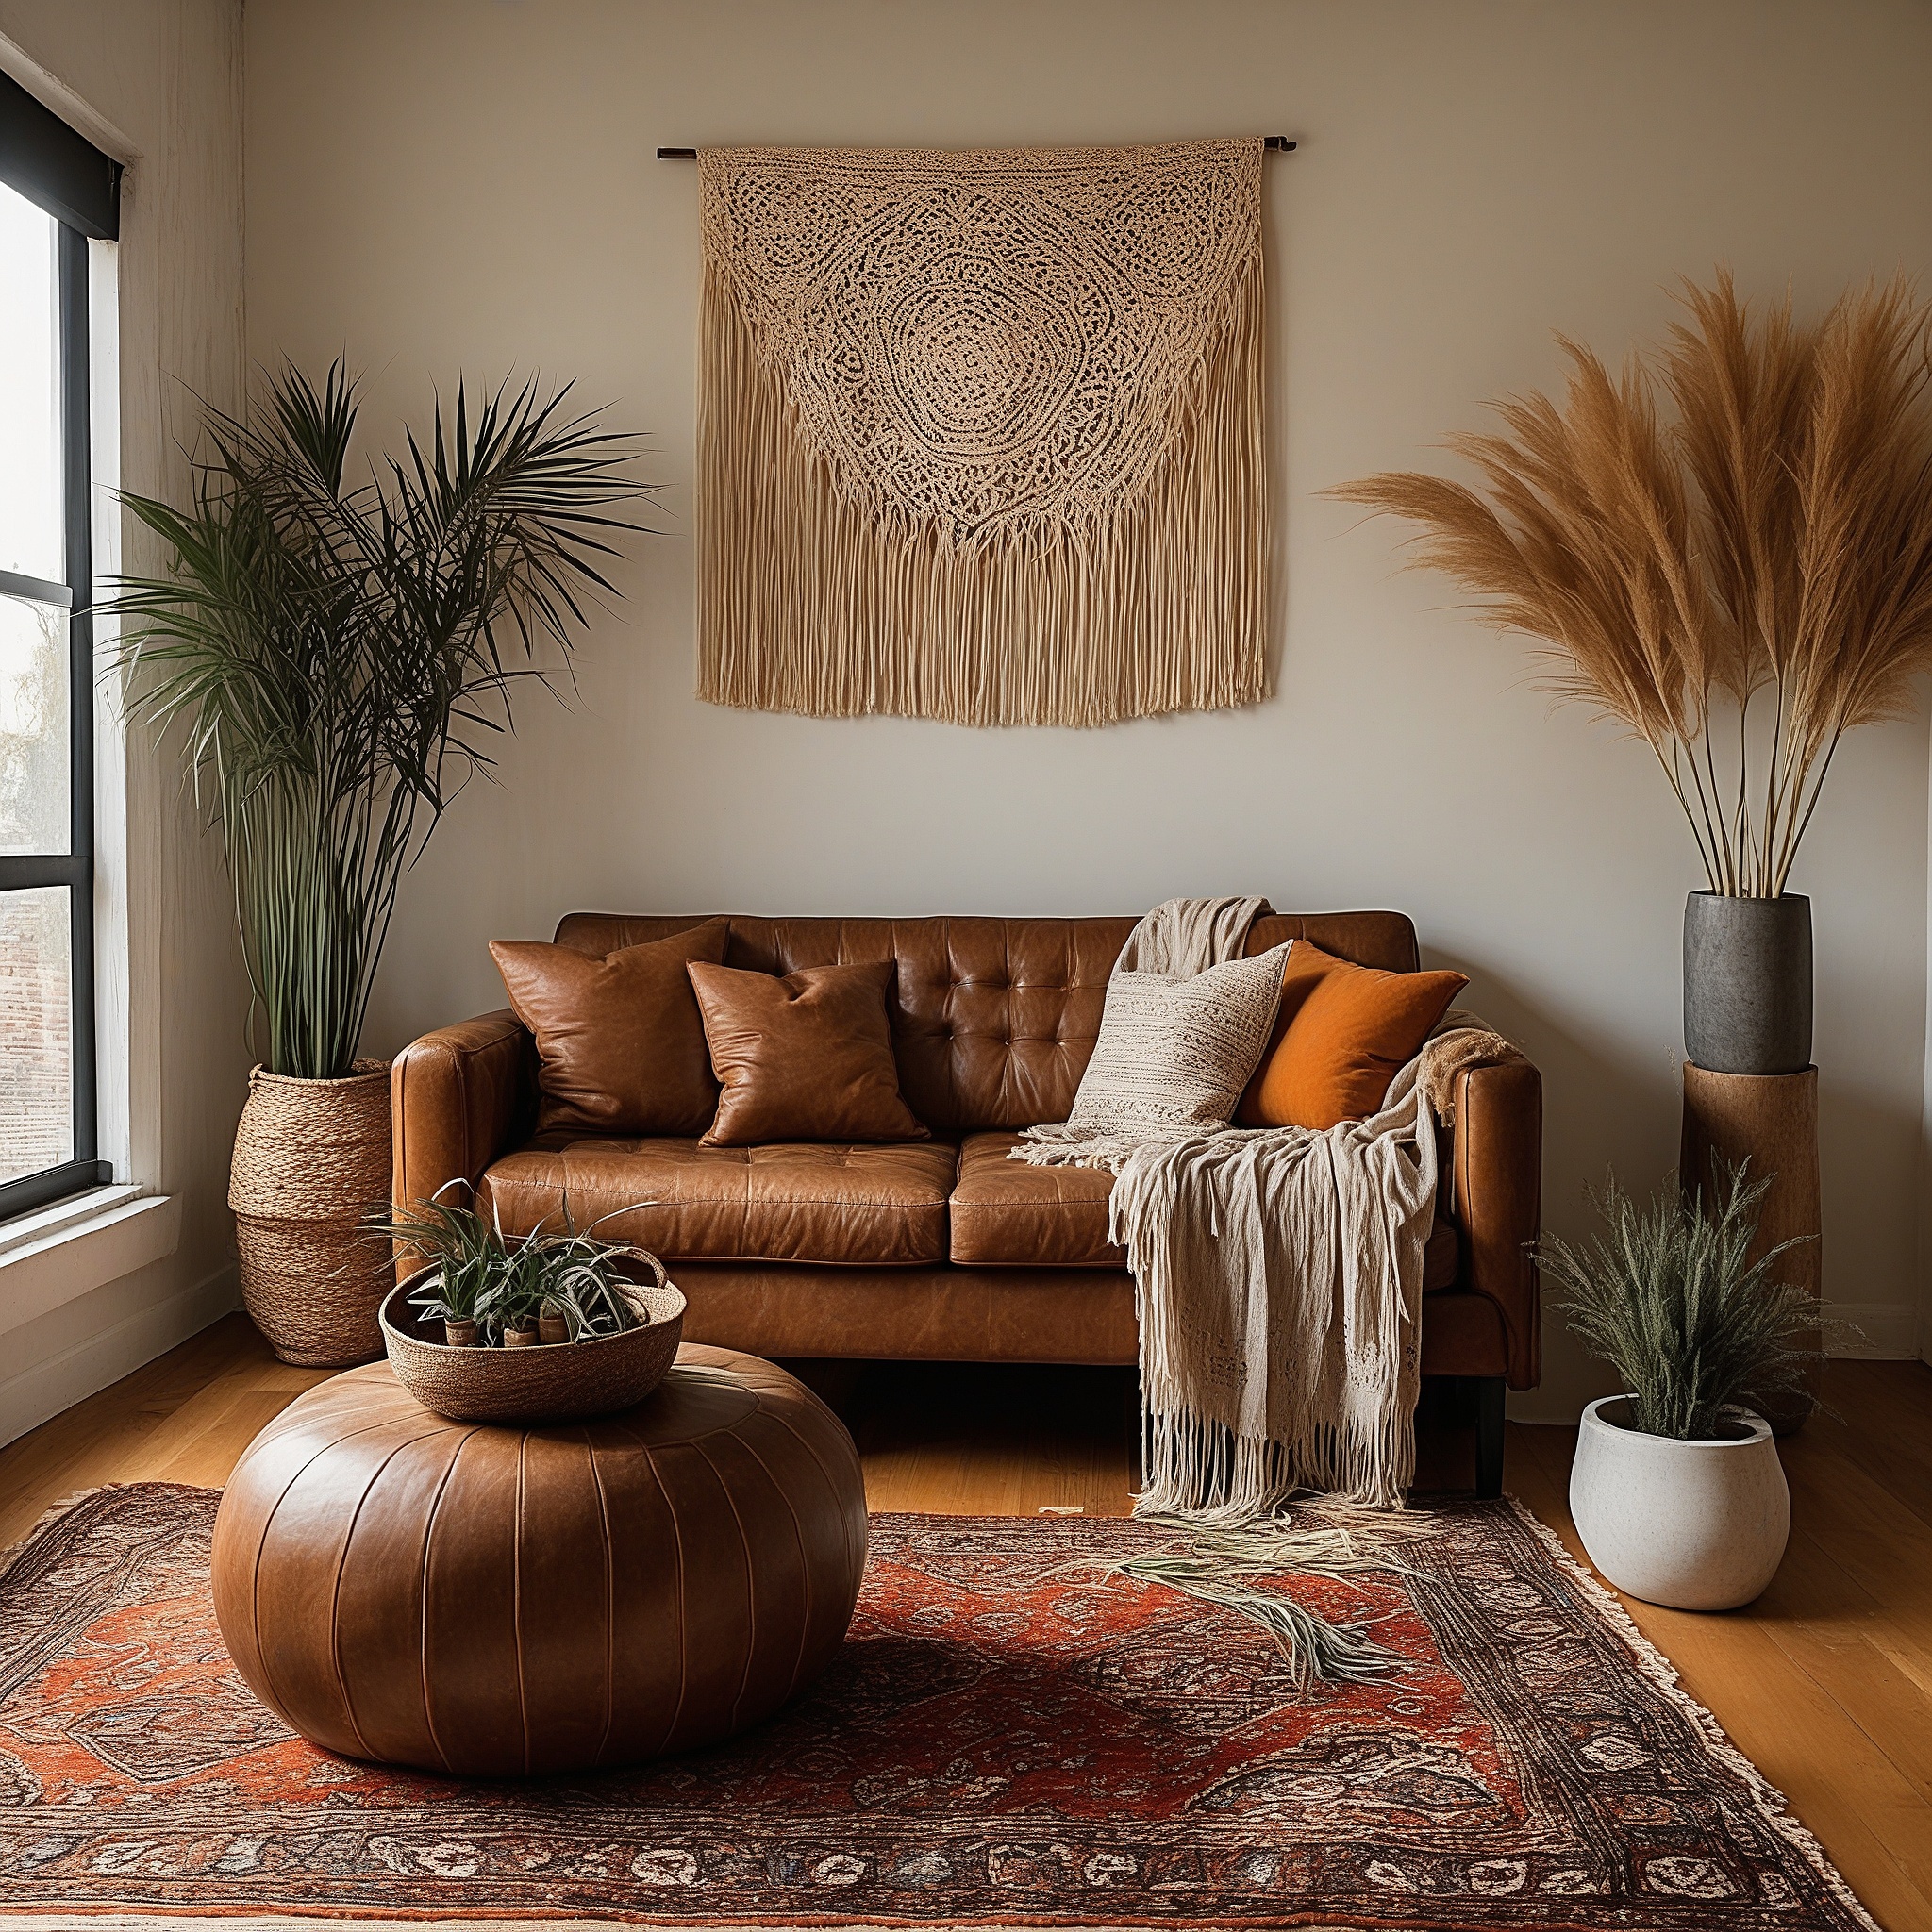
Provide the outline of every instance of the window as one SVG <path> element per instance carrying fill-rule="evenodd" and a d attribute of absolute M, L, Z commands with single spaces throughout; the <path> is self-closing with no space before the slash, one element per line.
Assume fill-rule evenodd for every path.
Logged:
<path fill-rule="evenodd" d="M 93 652 L 89 469 L 88 243 L 117 232 L 119 169 L 15 83 L 0 75 L 0 1219 L 112 1179 L 97 1154 L 93 1034 Z"/>

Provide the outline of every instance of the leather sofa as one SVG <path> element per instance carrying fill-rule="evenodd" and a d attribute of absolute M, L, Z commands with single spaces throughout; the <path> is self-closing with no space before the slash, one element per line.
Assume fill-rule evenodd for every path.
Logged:
<path fill-rule="evenodd" d="M 1066 1118 L 1098 1031 L 1108 975 L 1132 918 L 732 918 L 725 964 L 780 974 L 821 964 L 893 959 L 890 1014 L 902 1093 L 934 1138 L 908 1144 L 804 1143 L 708 1149 L 689 1139 L 600 1140 L 535 1132 L 535 1042 L 508 1009 L 445 1027 L 416 1041 L 393 1061 L 394 1191 L 398 1204 L 424 1199 L 460 1175 L 510 1234 L 609 1216 L 599 1233 L 634 1241 L 665 1258 L 689 1302 L 685 1339 L 763 1355 L 1131 1365 L 1138 1357 L 1132 1280 L 1108 1233 L 1106 1171 L 1029 1166 L 1004 1158 L 1023 1126 Z M 1500 1488 L 1503 1391 L 1540 1379 L 1538 1276 L 1530 1250 L 1540 1219 L 1541 1099 L 1538 1069 L 1520 1059 L 1458 1074 L 1424 1276 L 1423 1372 L 1475 1381 L 1480 1491 Z M 1338 957 L 1391 971 L 1418 970 L 1417 935 L 1405 914 L 1369 911 L 1271 916 L 1254 925 L 1251 952 L 1301 936 Z M 556 941 L 594 956 L 680 931 L 714 915 L 632 917 L 575 912 L 560 922 Z"/>

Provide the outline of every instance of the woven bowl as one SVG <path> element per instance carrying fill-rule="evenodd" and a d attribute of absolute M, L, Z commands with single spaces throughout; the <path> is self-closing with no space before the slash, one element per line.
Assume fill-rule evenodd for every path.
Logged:
<path fill-rule="evenodd" d="M 442 1323 L 410 1305 L 409 1297 L 421 1291 L 434 1270 L 421 1269 L 391 1291 L 379 1311 L 382 1336 L 396 1377 L 423 1406 L 451 1420 L 508 1423 L 572 1421 L 615 1412 L 639 1404 L 656 1389 L 675 1360 L 687 1303 L 656 1257 L 635 1250 L 614 1263 L 630 1279 L 618 1286 L 641 1318 L 641 1326 L 586 1341 L 513 1349 L 449 1346 L 442 1339 Z"/>

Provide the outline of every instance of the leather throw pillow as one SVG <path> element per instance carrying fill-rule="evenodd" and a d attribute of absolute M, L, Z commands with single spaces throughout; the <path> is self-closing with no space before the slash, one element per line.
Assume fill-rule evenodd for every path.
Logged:
<path fill-rule="evenodd" d="M 719 1147 L 791 1141 L 908 1141 L 930 1137 L 901 1097 L 884 995 L 897 970 L 892 961 L 802 969 L 783 977 L 693 961 L 687 970 L 702 1014 L 713 1071 L 722 1089 L 715 1117 L 701 1144 Z"/>
<path fill-rule="evenodd" d="M 1295 1125 L 1323 1131 L 1343 1121 L 1368 1119 L 1380 1110 L 1394 1074 L 1413 1058 L 1468 982 L 1466 975 L 1449 971 L 1398 973 L 1362 967 L 1328 955 L 1304 940 L 1294 941 L 1283 974 L 1282 996 L 1272 1040 L 1239 1110 L 1241 1124 L 1258 1126 Z"/>
<path fill-rule="evenodd" d="M 1098 1039 L 1077 1091 L 1069 1124 L 1120 1139 L 1170 1137 L 1187 1131 L 1214 1132 L 1226 1126 L 1267 1041 L 1281 986 L 1286 946 L 1250 958 L 1227 961 L 1186 979 L 1136 972 L 1117 972 L 1109 978 Z"/>
<path fill-rule="evenodd" d="M 535 1036 L 539 1058 L 539 1131 L 563 1130 L 596 1135 L 697 1136 L 709 1124 L 718 1100 L 700 1016 L 686 969 L 691 960 L 723 961 L 729 923 L 720 918 L 668 938 L 624 948 L 599 958 L 567 946 L 541 942 L 492 942 L 491 948 L 519 1021 Z"/>

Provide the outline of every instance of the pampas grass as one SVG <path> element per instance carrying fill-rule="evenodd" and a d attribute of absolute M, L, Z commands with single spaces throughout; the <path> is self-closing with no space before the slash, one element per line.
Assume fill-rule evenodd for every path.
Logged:
<path fill-rule="evenodd" d="M 1629 356 L 1615 374 L 1588 347 L 1558 336 L 1572 370 L 1561 403 L 1535 392 L 1497 404 L 1500 431 L 1454 435 L 1445 444 L 1479 473 L 1476 486 L 1417 473 L 1382 474 L 1326 492 L 1420 524 L 1414 561 L 1455 576 L 1495 629 L 1525 633 L 1547 645 L 1552 689 L 1625 724 L 1651 747 L 1689 822 L 1713 891 L 1740 896 L 1780 895 L 1844 731 L 1911 710 L 1914 680 L 1932 663 L 1932 314 L 1902 279 L 1848 292 L 1816 324 L 1795 321 L 1789 301 L 1753 312 L 1722 272 L 1709 289 L 1685 284 L 1682 317 L 1659 350 Z"/>

